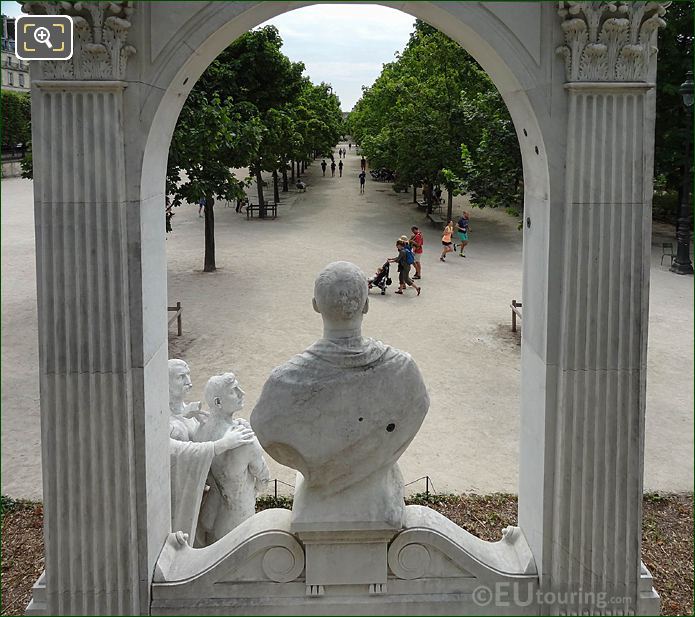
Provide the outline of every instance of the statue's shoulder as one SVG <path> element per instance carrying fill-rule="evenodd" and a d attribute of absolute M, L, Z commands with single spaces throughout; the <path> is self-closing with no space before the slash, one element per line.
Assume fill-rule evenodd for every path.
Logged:
<path fill-rule="evenodd" d="M 304 389 L 315 384 L 322 384 L 336 380 L 343 381 L 345 375 L 362 376 L 393 372 L 402 375 L 406 374 L 417 379 L 420 374 L 415 362 L 409 353 L 375 340 L 365 338 L 363 347 L 355 352 L 344 354 L 331 348 L 327 349 L 319 343 L 312 346 L 302 353 L 294 356 L 272 370 L 264 386 L 264 392 L 292 391 L 299 388 Z"/>
<path fill-rule="evenodd" d="M 292 357 L 282 364 L 272 369 L 264 385 L 264 390 L 267 388 L 291 388 L 301 383 L 305 383 L 319 368 L 319 364 L 316 359 L 306 352 L 303 352 Z"/>
<path fill-rule="evenodd" d="M 384 368 L 389 369 L 393 368 L 394 366 L 402 369 L 418 371 L 417 365 L 410 353 L 389 345 L 382 343 L 384 352 L 380 359 L 380 363 Z"/>
<path fill-rule="evenodd" d="M 199 425 L 197 421 L 191 418 L 187 418 L 181 415 L 171 415 L 169 418 L 169 429 L 171 438 L 180 441 L 189 441 L 196 432 Z"/>

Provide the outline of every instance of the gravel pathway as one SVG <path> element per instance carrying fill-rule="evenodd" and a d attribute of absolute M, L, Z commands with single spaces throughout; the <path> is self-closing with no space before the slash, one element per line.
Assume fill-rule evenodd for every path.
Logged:
<path fill-rule="evenodd" d="M 426 236 L 421 297 L 411 290 L 398 297 L 393 284 L 384 297 L 373 290 L 363 332 L 411 353 L 420 367 L 431 394 L 431 409 L 418 435 L 400 461 L 406 483 L 429 474 L 438 492 L 516 492 L 519 424 L 520 339 L 510 332 L 510 300 L 521 299 L 522 238 L 515 219 L 500 211 L 471 209 L 471 239 L 465 260 L 452 253 L 444 264 L 439 261 L 440 235 L 412 204 L 412 194 L 396 194 L 389 185 L 367 180 L 365 195 L 359 195 L 359 158 L 352 149 L 345 162 L 344 177 L 322 177 L 318 160 L 306 173 L 307 192 L 283 194 L 277 220 L 251 220 L 220 203 L 215 206 L 218 273 L 203 274 L 203 221 L 194 205 L 178 207 L 167 242 L 169 303 L 183 302 L 183 337 L 170 328 L 170 354 L 189 361 L 194 384 L 193 399 L 201 397 L 205 382 L 211 374 L 234 369 L 247 393 L 247 418 L 271 369 L 321 336 L 321 319 L 310 307 L 315 274 L 329 262 L 341 259 L 356 262 L 370 276 L 387 257 L 395 255 L 394 242 L 418 223 Z M 41 498 L 32 191 L 32 182 L 12 178 L 2 182 L 2 490 L 13 497 Z M 652 258 L 645 489 L 667 491 L 693 490 L 693 277 L 678 277 L 659 265 L 660 242 L 673 232 L 655 225 Z M 293 472 L 272 462 L 272 475 L 292 485 Z M 464 198 L 456 198 L 456 213 L 466 205 Z M 423 481 L 410 486 L 415 491 L 424 490 Z"/>

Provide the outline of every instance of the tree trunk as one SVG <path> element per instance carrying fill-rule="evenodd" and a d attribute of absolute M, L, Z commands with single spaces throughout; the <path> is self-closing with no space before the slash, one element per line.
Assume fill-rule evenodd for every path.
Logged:
<path fill-rule="evenodd" d="M 274 200 L 275 204 L 278 204 L 280 200 L 278 174 L 275 168 L 272 173 L 273 180 Z"/>
<path fill-rule="evenodd" d="M 295 162 L 293 159 L 291 162 L 291 180 L 293 184 L 295 181 Z"/>
<path fill-rule="evenodd" d="M 448 199 L 447 200 L 447 222 L 451 220 L 452 220 L 453 212 L 453 190 L 449 188 L 447 188 Z"/>
<path fill-rule="evenodd" d="M 207 196 L 205 207 L 204 206 L 205 235 L 204 272 L 213 272 L 216 270 L 215 255 L 214 219 L 214 200 L 211 196 Z"/>
<path fill-rule="evenodd" d="M 283 183 L 282 191 L 284 192 L 288 192 L 289 190 L 289 186 L 287 169 L 287 165 L 285 164 L 283 165 L 282 174 L 282 185 Z"/>
<path fill-rule="evenodd" d="M 261 209 L 261 217 L 263 214 L 262 210 L 264 206 L 263 183 L 260 166 L 255 170 L 255 176 L 257 184 L 257 192 L 259 201 L 259 205 Z"/>
<path fill-rule="evenodd" d="M 413 203 L 416 203 L 417 201 L 417 186 L 414 182 L 413 187 Z"/>

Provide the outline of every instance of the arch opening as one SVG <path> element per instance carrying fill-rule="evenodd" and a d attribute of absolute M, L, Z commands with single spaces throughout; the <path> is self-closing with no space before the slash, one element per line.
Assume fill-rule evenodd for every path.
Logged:
<path fill-rule="evenodd" d="M 521 83 L 523 79 L 530 79 L 504 61 L 491 42 L 486 40 L 470 25 L 463 23 L 453 25 L 447 15 L 430 3 L 407 3 L 398 8 L 416 18 L 422 19 L 454 40 L 472 56 L 488 74 L 502 96 L 515 126 L 523 167 L 525 205 L 532 203 L 545 209 L 549 202 L 549 173 L 543 137 L 538 116 Z M 275 5 L 271 7 L 260 5 L 209 28 L 199 34 L 200 42 L 193 53 L 181 64 L 158 101 L 146 142 L 142 167 L 142 186 L 160 187 L 161 200 L 165 183 L 167 153 L 178 116 L 189 92 L 205 70 L 230 43 L 247 31 L 276 16 L 300 8 L 295 5 Z M 524 259 L 523 285 L 543 274 L 527 271 Z M 200 19 L 201 27 L 209 16 L 203 13 Z M 534 226 L 543 227 L 534 217 Z M 303 3 L 302 6 L 314 5 L 319 3 Z M 527 321 L 532 322 L 534 318 L 530 316 Z M 389 7 L 388 3 L 378 3 Z"/>

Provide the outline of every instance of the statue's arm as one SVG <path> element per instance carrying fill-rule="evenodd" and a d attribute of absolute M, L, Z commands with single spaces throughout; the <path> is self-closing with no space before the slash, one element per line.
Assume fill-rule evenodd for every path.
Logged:
<path fill-rule="evenodd" d="M 249 464 L 249 470 L 252 476 L 255 480 L 255 488 L 257 492 L 263 489 L 270 479 L 270 472 L 259 444 L 255 444 L 256 455 L 252 459 Z"/>

